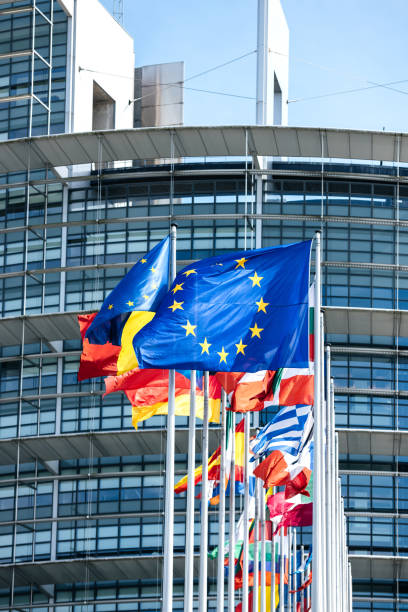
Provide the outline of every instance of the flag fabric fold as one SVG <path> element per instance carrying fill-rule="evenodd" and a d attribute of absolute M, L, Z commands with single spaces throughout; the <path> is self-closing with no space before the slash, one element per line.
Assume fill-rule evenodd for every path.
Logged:
<path fill-rule="evenodd" d="M 160 303 L 167 292 L 169 276 L 169 262 L 170 240 L 168 235 L 148 253 L 139 260 L 104 300 L 99 312 L 80 317 L 79 321 L 83 342 L 83 352 L 81 356 L 78 380 L 99 376 L 120 374 L 139 367 L 133 347 L 133 338 L 146 324 L 152 320 Z"/>
<path fill-rule="evenodd" d="M 156 316 L 134 339 L 135 353 L 142 368 L 190 368 L 199 370 L 237 372 L 255 372 L 283 367 L 307 368 L 309 360 L 308 335 L 308 308 L 309 266 L 311 240 L 300 243 L 258 250 L 237 252 L 202 260 L 182 270 L 177 276 L 169 292 L 159 307 Z"/>
<path fill-rule="evenodd" d="M 168 386 L 169 370 L 136 369 L 119 376 L 112 376 L 105 379 L 106 394 L 118 391 L 124 391 L 132 406 L 132 424 L 137 429 L 138 423 L 156 415 L 165 415 L 168 411 Z M 175 415 L 180 416 L 188 416 L 190 412 L 190 378 L 181 373 L 176 371 L 175 376 Z M 221 393 L 221 388 L 215 376 L 209 376 L 209 421 L 219 423 Z M 204 407 L 204 393 L 202 387 L 196 386 L 196 416 L 202 419 Z"/>
<path fill-rule="evenodd" d="M 228 409 L 237 412 L 260 411 L 270 406 L 282 406 L 307 405 L 313 404 L 314 383 L 313 364 L 306 368 L 281 368 L 275 371 L 262 371 L 250 373 L 218 373 L 217 378 L 228 395 L 230 404 Z"/>
<path fill-rule="evenodd" d="M 251 441 L 250 446 L 251 450 L 255 457 L 262 459 L 263 457 L 274 450 L 278 450 L 284 452 L 297 458 L 310 433 L 313 423 L 312 406 L 288 406 L 281 409 L 270 422 L 265 425 L 258 433 L 255 439 Z"/>

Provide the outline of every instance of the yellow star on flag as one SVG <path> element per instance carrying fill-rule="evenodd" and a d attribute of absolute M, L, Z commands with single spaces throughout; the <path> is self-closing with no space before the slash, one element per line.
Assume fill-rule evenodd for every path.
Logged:
<path fill-rule="evenodd" d="M 264 278 L 257 275 L 256 270 L 253 277 L 249 277 L 253 282 L 252 287 L 256 286 L 260 287 L 260 281 Z"/>
<path fill-rule="evenodd" d="M 249 260 L 244 257 L 241 258 L 236 260 L 237 264 L 235 268 L 236 269 L 240 267 L 243 267 L 241 268 L 245 269 L 245 262 L 246 262 Z"/>
<path fill-rule="evenodd" d="M 134 306 L 134 302 L 130 301 L 128 301 L 127 304 L 129 307 Z"/>
<path fill-rule="evenodd" d="M 222 363 L 222 362 L 226 363 L 226 357 L 230 354 L 226 352 L 225 353 L 224 347 L 222 347 L 222 351 L 217 353 L 220 357 L 220 362 L 218 363 Z"/>
<path fill-rule="evenodd" d="M 108 308 L 109 310 L 113 309 L 113 304 L 109 304 Z"/>
<path fill-rule="evenodd" d="M 183 290 L 183 284 L 185 283 L 179 283 L 181 284 L 177 284 L 172 290 L 173 294 L 174 294 L 178 291 Z"/>
<path fill-rule="evenodd" d="M 143 258 L 143 259 L 140 260 L 140 263 L 144 264 L 145 262 L 146 264 L 147 260 Z"/>
<path fill-rule="evenodd" d="M 186 336 L 191 335 L 189 334 L 196 336 L 195 331 L 194 331 L 197 326 L 198 325 L 191 325 L 189 321 L 187 319 L 187 324 L 185 325 L 181 325 L 182 328 L 186 329 Z"/>
<path fill-rule="evenodd" d="M 183 310 L 182 305 L 185 302 L 177 302 L 175 299 L 173 305 L 172 305 L 167 308 L 172 309 L 172 313 L 173 312 L 178 309 L 179 309 Z"/>
<path fill-rule="evenodd" d="M 263 328 L 258 328 L 257 324 L 256 322 L 253 328 L 249 328 L 252 333 L 251 339 L 252 338 L 256 336 L 259 338 L 260 338 L 260 334 L 263 330 Z"/>
<path fill-rule="evenodd" d="M 197 274 L 196 270 L 190 269 L 192 270 L 188 270 L 183 273 L 186 277 L 187 277 L 192 274 Z"/>
<path fill-rule="evenodd" d="M 157 289 L 158 287 L 157 283 L 153 283 L 152 286 L 153 289 Z"/>
<path fill-rule="evenodd" d="M 143 297 L 146 301 L 147 300 L 149 299 L 149 296 L 146 294 L 144 294 Z"/>
<path fill-rule="evenodd" d="M 156 273 L 156 267 L 155 269 L 153 265 L 149 270 L 154 273 L 155 271 Z"/>
<path fill-rule="evenodd" d="M 256 303 L 258 306 L 258 310 L 257 312 L 263 311 L 266 315 L 266 306 L 270 305 L 269 304 L 269 303 L 264 302 L 262 296 L 260 300 L 261 301 L 256 302 Z"/>
<path fill-rule="evenodd" d="M 237 354 L 242 353 L 244 355 L 245 355 L 244 351 L 244 347 L 245 349 L 247 345 L 244 345 L 242 342 L 242 338 L 239 343 L 240 344 L 235 344 L 236 348 L 237 346 Z"/>
<path fill-rule="evenodd" d="M 202 355 L 205 351 L 205 353 L 209 354 L 209 350 L 208 350 L 211 345 L 212 344 L 208 343 L 206 338 L 205 338 L 203 343 L 199 343 L 202 348 Z"/>

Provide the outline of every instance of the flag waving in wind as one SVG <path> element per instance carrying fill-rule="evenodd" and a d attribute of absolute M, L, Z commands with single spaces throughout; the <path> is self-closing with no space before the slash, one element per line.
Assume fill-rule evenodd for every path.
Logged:
<path fill-rule="evenodd" d="M 168 294 L 160 305 L 156 316 L 134 339 L 135 354 L 142 368 L 189 369 L 233 372 L 255 372 L 283 367 L 307 368 L 309 363 L 308 338 L 308 303 L 310 240 L 289 245 L 217 256 L 202 260 L 186 268 L 178 274 Z"/>
<path fill-rule="evenodd" d="M 105 299 L 98 313 L 79 317 L 79 321 L 83 344 L 78 380 L 109 374 L 118 375 L 138 367 L 132 343 L 134 337 L 153 317 L 168 288 L 169 268 L 169 248 L 170 240 L 168 236 L 138 261 Z"/>

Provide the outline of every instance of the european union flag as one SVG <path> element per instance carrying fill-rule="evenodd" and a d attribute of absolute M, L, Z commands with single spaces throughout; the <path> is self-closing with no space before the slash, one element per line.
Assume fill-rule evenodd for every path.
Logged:
<path fill-rule="evenodd" d="M 183 269 L 177 276 L 169 292 L 161 304 L 154 319 L 134 339 L 133 344 L 140 368 L 189 369 L 216 371 L 256 372 L 262 370 L 275 370 L 281 367 L 303 368 L 308 366 L 308 296 L 311 241 L 288 245 L 222 255 L 202 260 Z"/>

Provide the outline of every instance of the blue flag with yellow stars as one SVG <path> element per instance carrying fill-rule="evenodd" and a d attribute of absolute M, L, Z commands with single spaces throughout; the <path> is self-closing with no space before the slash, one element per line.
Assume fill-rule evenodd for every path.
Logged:
<path fill-rule="evenodd" d="M 132 343 L 134 336 L 153 318 L 158 307 L 168 291 L 170 239 L 168 235 L 147 254 L 138 261 L 112 291 L 104 301 L 100 310 L 87 329 L 84 338 L 90 345 L 114 345 L 119 347 L 117 362 L 117 374 L 121 374 L 138 366 Z"/>
<path fill-rule="evenodd" d="M 217 256 L 199 261 L 183 269 L 177 276 L 168 294 L 161 304 L 154 319 L 134 338 L 134 349 L 141 368 L 190 369 L 217 371 L 254 372 L 261 370 L 275 370 L 281 367 L 306 368 L 309 362 L 308 337 L 308 299 L 311 240 L 289 245 Z"/>

